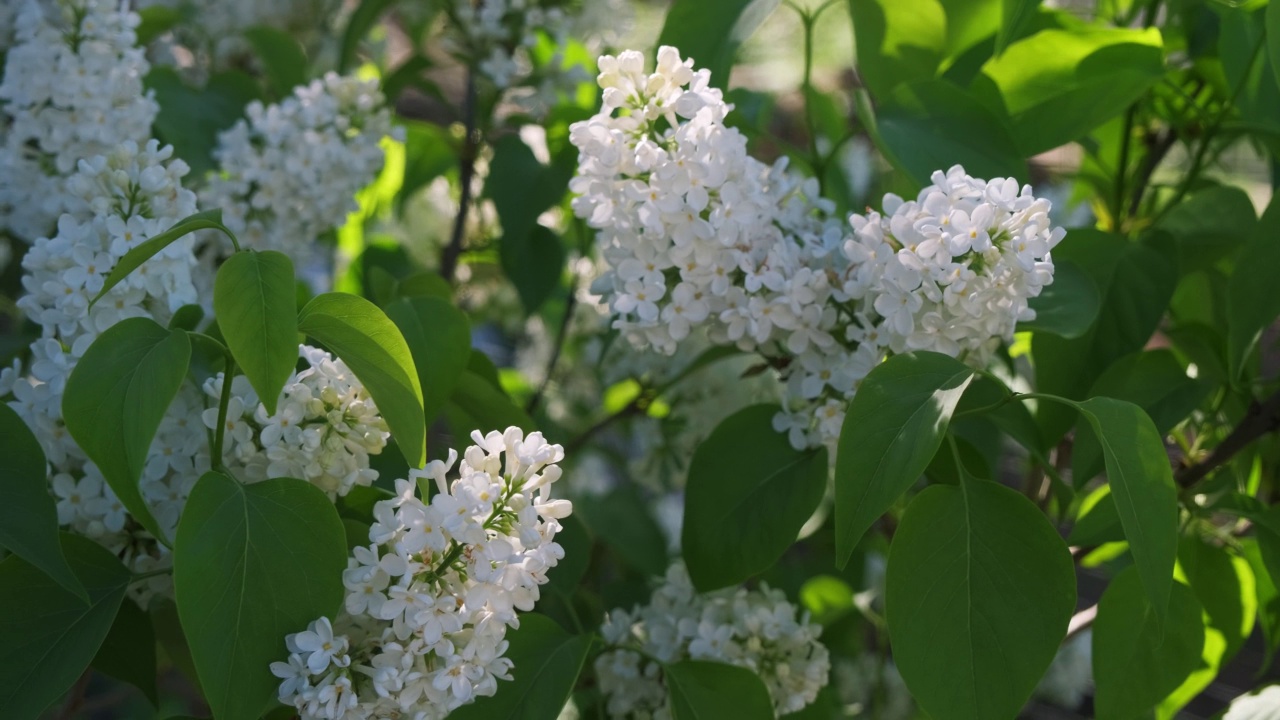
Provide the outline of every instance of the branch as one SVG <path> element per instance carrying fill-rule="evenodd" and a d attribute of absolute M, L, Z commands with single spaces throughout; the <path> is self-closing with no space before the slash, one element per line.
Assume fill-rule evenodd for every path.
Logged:
<path fill-rule="evenodd" d="M 1230 433 L 1204 460 L 1182 468 L 1175 475 L 1176 484 L 1185 490 L 1194 486 L 1218 468 L 1225 464 L 1240 451 L 1259 438 L 1280 428 L 1280 391 L 1260 403 L 1255 401 L 1251 404 L 1244 417 Z"/>
<path fill-rule="evenodd" d="M 476 72 L 474 68 L 468 68 L 464 108 L 465 137 L 460 155 L 460 170 L 459 174 L 460 188 L 459 208 L 454 224 L 450 242 L 441 253 L 439 272 L 448 282 L 453 280 L 461 251 L 467 218 L 470 210 L 472 187 L 475 171 L 475 166 L 480 144 L 477 129 L 477 99 Z"/>
<path fill-rule="evenodd" d="M 565 450 L 566 456 L 571 456 L 597 434 L 619 420 L 630 416 L 640 414 L 647 410 L 649 405 L 653 398 L 650 390 L 642 390 L 635 398 L 620 410 L 602 419 L 565 444 Z"/>
<path fill-rule="evenodd" d="M 1074 614 L 1069 622 L 1068 631 L 1062 643 L 1065 644 L 1085 630 L 1091 627 L 1096 618 L 1098 607 L 1096 604 Z"/>

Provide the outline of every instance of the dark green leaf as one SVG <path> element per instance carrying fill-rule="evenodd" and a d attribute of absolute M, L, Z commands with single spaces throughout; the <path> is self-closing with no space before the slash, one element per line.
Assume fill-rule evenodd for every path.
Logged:
<path fill-rule="evenodd" d="M 257 26 L 247 29 L 243 33 L 257 56 L 273 89 L 276 98 L 284 98 L 291 94 L 295 87 L 306 84 L 308 63 L 302 45 L 293 35 L 278 29 L 267 26 Z"/>
<path fill-rule="evenodd" d="M 1166 255 L 1146 245 L 1127 242 L 1121 237 L 1096 231 L 1080 229 L 1067 232 L 1067 237 L 1054 251 L 1055 262 L 1068 258 L 1086 271 L 1100 290 L 1102 303 L 1094 326 L 1080 338 L 1068 339 L 1046 333 L 1036 333 L 1031 340 L 1037 390 L 1068 398 L 1084 399 L 1093 383 L 1112 362 L 1145 346 L 1165 313 L 1176 282 L 1176 267 Z M 1042 402 L 1036 412 L 1046 446 L 1055 445 L 1077 420 L 1070 407 Z"/>
<path fill-rule="evenodd" d="M 140 492 L 138 485 L 151 443 L 166 411 L 185 379 L 191 354 L 191 348 L 186 331 L 165 329 L 148 318 L 131 318 L 120 321 L 96 338 L 67 380 L 62 409 L 67 430 L 102 473 L 113 491 L 132 515 L 158 539 L 166 544 L 169 540 L 155 520 Z"/>
<path fill-rule="evenodd" d="M 542 587 L 542 596 L 546 597 L 548 593 L 560 593 L 566 597 L 571 596 L 586 573 L 591 561 L 592 539 L 586 525 L 576 512 L 561 520 L 561 530 L 556 536 L 556 541 L 565 551 L 565 557 L 559 560 L 556 566 L 548 571 L 548 583 Z"/>
<path fill-rule="evenodd" d="M 663 666 L 664 679 L 667 686 L 673 720 L 710 720 L 714 718 L 733 718 L 737 720 L 765 720 L 775 717 L 768 692 L 759 676 L 748 669 L 722 663 L 690 660 Z"/>
<path fill-rule="evenodd" d="M 351 15 L 342 37 L 342 41 L 338 64 L 338 72 L 345 73 L 351 70 L 356 60 L 356 54 L 360 43 L 374 26 L 384 10 L 395 4 L 396 0 L 362 0 Z"/>
<path fill-rule="evenodd" d="M 429 297 L 438 298 L 448 302 L 452 302 L 453 292 L 449 282 L 435 272 L 425 272 L 409 276 L 398 282 L 396 288 L 396 297 Z"/>
<path fill-rule="evenodd" d="M 433 297 L 413 297 L 396 300 L 386 307 L 387 315 L 401 331 L 413 356 L 423 394 L 426 420 L 430 423 L 440 414 L 466 368 L 471 354 L 471 329 L 467 317 L 450 302 Z"/>
<path fill-rule="evenodd" d="M 1003 52 L 1010 42 L 1020 36 L 1022 29 L 1030 25 L 1040 5 L 1040 0 L 1001 0 L 1002 14 L 1001 26 L 997 36 L 995 50 L 997 55 Z"/>
<path fill-rule="evenodd" d="M 1124 530 L 1109 485 L 1103 485 L 1092 492 L 1083 502 L 1079 511 L 1077 520 L 1068 537 L 1068 543 L 1075 546 L 1097 546 L 1112 542 L 1120 542 L 1125 540 Z"/>
<path fill-rule="evenodd" d="M 919 478 L 939 448 L 955 408 L 973 376 L 973 370 L 953 358 L 929 351 L 894 356 L 870 372 L 849 406 L 839 440 L 835 477 L 836 523 L 836 563 L 842 567 L 868 528 Z"/>
<path fill-rule="evenodd" d="M 505 273 L 515 286 L 526 313 L 536 313 L 560 285 L 567 255 L 558 234 L 538 224 L 523 239 L 504 234 L 501 247 L 502 261 Z"/>
<path fill-rule="evenodd" d="M 1254 538 L 1242 538 L 1241 543 L 1241 553 L 1249 564 L 1255 580 L 1256 604 L 1256 615 L 1263 632 L 1266 661 L 1264 666 L 1269 664 L 1280 644 L 1280 594 L 1262 557 L 1258 541 Z"/>
<path fill-rule="evenodd" d="M 853 21 L 859 76 L 879 99 L 887 98 L 897 86 L 903 83 L 933 78 L 946 63 L 965 53 L 996 33 L 1001 23 L 999 2 L 966 0 L 850 0 L 850 10 Z"/>
<path fill-rule="evenodd" d="M 1129 106 L 1164 74 L 1163 42 L 1159 31 L 1121 28 L 1046 29 L 1010 45 L 1000 56 L 987 61 L 974 85 L 975 94 L 994 108 L 1000 108 L 1011 118 L 1014 136 L 1024 156 L 1036 154 L 1080 138 Z"/>
<path fill-rule="evenodd" d="M 1114 500 L 1142 582 L 1157 620 L 1165 618 L 1177 548 L 1178 501 L 1176 489 L 1162 437 L 1148 415 L 1134 404 L 1106 397 L 1096 397 L 1079 404 L 1079 408 L 1099 439 Z"/>
<path fill-rule="evenodd" d="M 135 12 L 139 15 L 140 21 L 135 29 L 136 43 L 139 47 L 144 47 L 152 41 L 175 26 L 183 19 L 182 14 L 177 8 L 161 5 L 153 5 L 136 9 Z"/>
<path fill-rule="evenodd" d="M 344 594 L 342 575 L 348 557 L 343 525 L 334 506 L 321 490 L 302 480 L 283 478 L 245 485 L 212 471 L 197 481 L 180 520 L 174 551 L 174 585 L 178 610 L 207 701 L 219 720 L 256 720 L 274 697 L 278 682 L 268 669 L 271 662 L 287 657 L 284 636 L 305 630 L 316 618 L 336 614 Z"/>
<path fill-rule="evenodd" d="M 233 253 L 216 272 L 213 302 L 220 328 L 233 357 L 251 384 L 270 415 L 274 415 L 281 391 L 296 366 L 298 358 L 298 325 L 293 264 L 286 255 L 274 251 Z"/>
<path fill-rule="evenodd" d="M 711 84 L 716 87 L 726 88 L 738 47 L 757 29 L 779 4 L 779 0 L 675 0 L 671 4 L 656 46 L 670 45 L 677 48 L 683 58 L 693 58 L 696 68 L 705 68 L 711 71 Z"/>
<path fill-rule="evenodd" d="M 878 110 L 877 125 L 879 139 L 889 150 L 888 157 L 919 186 L 927 184 L 932 173 L 959 163 L 974 175 L 987 178 L 1006 177 L 1026 178 L 1026 166 L 1010 132 L 1002 120 L 960 88 L 943 80 L 925 80 L 902 85 L 893 90 L 893 102 Z"/>
<path fill-rule="evenodd" d="M 191 168 L 193 177 L 201 177 L 218 167 L 213 155 L 219 133 L 229 128 L 242 117 L 245 106 L 260 95 L 259 85 L 253 77 L 239 70 L 227 70 L 213 74 L 203 88 L 197 89 L 186 84 L 175 68 L 164 66 L 152 68 L 145 79 L 146 88 L 154 90 L 160 109 L 152 128 L 161 142 L 174 146 L 176 155 L 186 161 Z"/>
<path fill-rule="evenodd" d="M 88 603 L 67 591 L 41 571 L 13 554 L 0 563 L 0 678 L 0 705 L 7 720 L 35 720 L 43 710 L 65 693 L 88 666 L 108 633 L 124 597 L 131 574 L 112 553 L 91 540 L 63 533 L 61 537 L 62 551 L 89 598 Z"/>
<path fill-rule="evenodd" d="M 425 426 L 422 390 L 412 353 L 396 325 L 374 304 L 357 296 L 339 293 L 325 293 L 315 297 L 299 312 L 298 330 L 317 340 L 341 358 L 362 382 L 379 409 L 410 466 L 421 467 L 425 462 Z"/>
<path fill-rule="evenodd" d="M 804 451 L 793 448 L 786 435 L 773 429 L 772 419 L 781 410 L 775 405 L 755 405 L 739 411 L 722 421 L 696 449 L 688 470 L 681 549 L 693 583 L 701 592 L 736 584 L 771 567 L 795 541 L 802 526 L 812 515 L 825 493 L 828 469 L 826 448 Z"/>
<path fill-rule="evenodd" d="M 1272 72 L 1276 75 L 1277 89 L 1280 89 L 1280 7 L 1274 7 L 1269 3 L 1265 12 L 1265 33 L 1269 62 Z"/>
<path fill-rule="evenodd" d="M 42 571 L 64 588 L 81 599 L 88 600 L 85 590 L 63 556 L 59 538 L 57 508 L 49 489 L 48 468 L 42 447 L 32 432 L 14 410 L 6 404 L 0 402 L 0 457 L 4 457 L 4 468 L 0 473 L 0 545 Z"/>
<path fill-rule="evenodd" d="M 660 526 L 650 513 L 648 504 L 634 484 L 627 483 L 600 497 L 585 497 L 575 502 L 575 509 L 590 529 L 616 552 L 627 564 L 651 577 L 662 577 L 668 566 L 667 541 Z"/>
<path fill-rule="evenodd" d="M 1275 278 L 1280 276 L 1280 196 L 1271 202 L 1258 225 L 1256 231 L 1241 251 L 1227 287 L 1228 353 L 1229 372 L 1232 380 L 1240 377 L 1245 365 L 1245 361 L 1257 345 L 1260 335 L 1280 314 L 1280 293 L 1275 292 Z"/>
<path fill-rule="evenodd" d="M 997 483 L 965 478 L 959 486 L 930 486 L 914 498 L 895 533 L 887 565 L 885 606 L 894 659 L 918 704 L 938 720 L 1016 717 L 1052 661 L 1064 637 L 1076 603 L 1073 561 L 1058 533 L 1034 504 L 1022 495 Z"/>
<path fill-rule="evenodd" d="M 459 376 L 452 395 L 443 410 L 456 438 L 465 438 L 474 430 L 485 432 L 492 430 L 503 430 L 511 426 L 519 427 L 527 432 L 536 428 L 535 424 L 523 410 L 515 405 L 511 399 L 500 387 L 472 369 L 468 369 Z"/>
<path fill-rule="evenodd" d="M 458 155 L 456 145 L 447 128 L 428 123 L 404 120 L 401 125 L 406 131 L 405 150 L 405 165 L 402 185 L 397 200 L 400 206 L 418 190 L 458 165 Z M 387 87 L 389 98 L 395 98 L 390 93 L 391 88 Z M 385 84 L 390 86 L 390 77 Z"/>
<path fill-rule="evenodd" d="M 231 237 L 233 235 L 222 223 L 222 209 L 214 209 L 196 213 L 179 221 L 167 230 L 150 238 L 128 251 L 112 269 L 105 280 L 102 288 L 92 300 L 91 305 L 99 299 L 149 259 L 177 240 L 195 231 L 205 229 L 216 229 Z"/>
<path fill-rule="evenodd" d="M 1209 267 L 1239 247 L 1256 232 L 1257 218 L 1252 201 L 1244 190 L 1231 186 L 1211 186 L 1192 194 L 1173 208 L 1156 226 L 1174 238 L 1180 273 L 1184 275 Z"/>
<path fill-rule="evenodd" d="M 507 639 L 510 644 L 506 655 L 513 663 L 512 682 L 499 682 L 497 693 L 490 697 L 481 698 L 450 713 L 450 720 L 555 720 L 567 702 L 585 662 L 592 643 L 591 635 L 569 635 L 548 617 L 534 613 L 521 613 L 519 628 L 508 632 Z"/>
<path fill-rule="evenodd" d="M 199 304 L 189 304 L 181 307 L 174 313 L 168 324 L 169 329 L 181 329 L 190 332 L 196 331 L 200 323 L 204 318 L 204 310 Z"/>
<path fill-rule="evenodd" d="M 1034 320 L 1018 323 L 1018 330 L 1050 333 L 1069 339 L 1081 337 L 1092 327 L 1097 317 L 1101 300 L 1098 289 L 1092 278 L 1076 264 L 1068 260 L 1055 262 L 1053 283 L 1043 289 L 1039 297 L 1029 299 L 1029 306 L 1037 313 Z"/>
<path fill-rule="evenodd" d="M 1174 582 L 1169 598 L 1167 619 L 1162 623 L 1148 599 L 1136 570 L 1131 568 L 1122 572 L 1111 581 L 1099 604 L 1092 637 L 1093 676 L 1096 684 L 1095 704 L 1098 720 L 1130 720 L 1146 713 L 1168 694 L 1176 689 L 1198 665 L 1204 640 L 1204 628 L 1201 617 L 1202 609 L 1194 594 L 1186 585 Z"/>
<path fill-rule="evenodd" d="M 1185 536 L 1179 542 L 1178 563 L 1184 577 L 1204 610 L 1205 638 L 1199 666 L 1176 690 L 1161 701 L 1158 708 L 1158 716 L 1172 718 L 1188 703 L 1212 684 L 1221 669 L 1241 648 L 1254 627 L 1257 597 L 1252 572 L 1246 559 L 1232 556 L 1222 548 L 1207 543 L 1194 536 Z"/>
<path fill-rule="evenodd" d="M 133 685 L 141 690 L 154 707 L 159 707 L 156 685 L 156 641 L 150 617 L 134 601 L 122 602 L 111 628 L 92 661 L 92 667 L 115 678 Z"/>
<path fill-rule="evenodd" d="M 1098 379 L 1088 393 L 1090 397 L 1105 396 L 1134 403 L 1150 416 L 1158 433 L 1162 436 L 1184 419 L 1197 407 L 1209 389 L 1205 384 L 1187 376 L 1186 371 L 1169 350 L 1161 349 L 1136 353 L 1117 360 Z M 1078 422 L 1072 456 L 1073 478 L 1077 487 L 1082 487 L 1102 470 L 1104 462 L 1097 437 L 1086 421 Z"/>

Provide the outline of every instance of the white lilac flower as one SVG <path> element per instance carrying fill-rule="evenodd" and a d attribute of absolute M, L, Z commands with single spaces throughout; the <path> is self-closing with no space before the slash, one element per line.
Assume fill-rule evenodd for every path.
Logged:
<path fill-rule="evenodd" d="M 608 613 L 601 630 L 605 641 L 614 647 L 599 655 L 594 666 L 610 717 L 671 717 L 660 667 L 652 658 L 667 663 L 690 659 L 724 662 L 746 668 L 760 675 L 772 699 L 776 715 L 797 712 L 812 702 L 828 680 L 830 669 L 829 651 L 818 640 L 822 628 L 797 611 L 781 591 L 763 585 L 757 590 L 731 588 L 703 594 L 696 593 L 682 563 L 670 567 L 663 583 L 653 592 L 649 604 L 628 610 L 616 609 Z"/>
<path fill-rule="evenodd" d="M 140 17 L 114 0 L 12 0 L 0 14 L 13 20 L 13 45 L 9 48 L 0 85 L 0 198 L 0 225 L 28 243 L 51 232 L 62 212 L 79 212 L 65 184 L 82 160 L 112 152 L 126 142 L 146 144 L 159 107 L 141 82 L 150 67 L 134 36 Z"/>
<path fill-rule="evenodd" d="M 292 375 L 285 384 L 274 415 L 269 415 L 244 375 L 234 377 L 224 432 L 224 463 L 247 483 L 274 477 L 294 477 L 307 480 L 333 497 L 346 495 L 353 487 L 370 485 L 379 474 L 369 467 L 369 455 L 381 453 L 389 437 L 387 426 L 364 387 L 343 361 L 315 348 L 301 345 L 298 353 L 309 367 Z M 217 401 L 222 392 L 223 376 L 220 372 L 206 382 L 204 388 L 210 407 L 203 412 L 203 425 L 214 430 L 218 418 Z"/>
<path fill-rule="evenodd" d="M 703 69 L 698 71 L 672 47 L 662 47 L 653 73 L 645 73 L 643 56 L 633 51 L 599 59 L 603 106 L 596 116 L 571 126 L 570 139 L 579 150 L 579 170 L 571 185 L 574 212 L 595 229 L 608 268 L 591 287 L 610 305 L 616 327 L 636 345 L 671 355 L 696 327 L 714 342 L 761 354 L 778 368 L 786 393 L 774 427 L 799 448 L 836 443 L 847 405 L 862 378 L 889 354 L 920 350 L 941 352 L 981 367 L 1002 340 L 1011 339 L 1016 323 L 1035 317 L 1027 302 L 1053 281 L 1050 251 L 1065 234 L 1049 222 L 1049 203 L 1010 179 L 979 180 L 957 166 L 937 173 L 914 201 L 886 195 L 884 212 L 851 216 L 846 227 L 832 217 L 833 204 L 818 197 L 816 181 L 789 174 L 784 160 L 769 167 L 749 156 L 744 135 L 724 124 L 730 108 Z"/>
<path fill-rule="evenodd" d="M 384 163 L 383 138 L 393 133 L 390 116 L 375 82 L 332 73 L 297 88 L 283 102 L 267 106 L 255 100 L 246 107 L 246 117 L 220 135 L 215 155 L 221 166 L 200 194 L 200 206 L 222 208 L 224 222 L 247 246 L 283 251 L 300 267 L 324 260 L 319 239 L 327 232 L 344 224 L 349 213 L 357 209 L 354 194 L 374 180 Z M 227 248 L 221 238 L 210 238 L 211 262 L 222 256 Z"/>
<path fill-rule="evenodd" d="M 396 482 L 397 496 L 377 503 L 367 546 L 354 549 L 343 578 L 348 591 L 344 611 L 331 621 L 321 617 L 305 631 L 285 637 L 288 660 L 271 664 L 271 671 L 280 679 L 279 700 L 294 707 L 304 720 L 399 717 L 439 720 L 456 708 L 497 691 L 497 682 L 520 672 L 506 657 L 506 629 L 519 626 L 517 611 L 531 611 L 549 571 L 565 554 L 554 538 L 571 506 L 551 497 L 551 487 L 560 475 L 561 446 L 547 444 L 539 432 L 526 436 L 516 427 L 502 433 L 472 434 L 473 443 L 460 459 L 452 449 L 447 462 L 436 461 Z M 418 494 L 419 482 L 433 482 L 438 492 L 425 502 Z"/>

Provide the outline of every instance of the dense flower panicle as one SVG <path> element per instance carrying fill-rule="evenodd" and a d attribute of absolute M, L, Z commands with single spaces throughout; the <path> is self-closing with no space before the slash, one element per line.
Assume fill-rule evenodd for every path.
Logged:
<path fill-rule="evenodd" d="M 853 215 L 845 227 L 832 217 L 834 205 L 818 196 L 816 181 L 789 174 L 784 160 L 770 167 L 749 156 L 744 135 L 724 124 L 730 109 L 719 90 L 709 86 L 709 74 L 669 47 L 662 47 L 653 73 L 645 73 L 643 57 L 634 50 L 599 59 L 603 106 L 595 117 L 572 125 L 570 139 L 580 150 L 578 173 L 571 184 L 574 212 L 595 228 L 609 269 L 592 288 L 607 300 L 618 328 L 635 344 L 669 354 L 698 327 L 714 341 L 762 354 L 779 367 L 787 395 L 774 426 L 800 448 L 836 442 L 848 401 L 864 376 L 890 353 L 932 349 L 981 365 L 1001 340 L 1011 337 L 1016 322 L 1034 317 L 1027 301 L 1053 280 L 1049 251 L 1065 234 L 1048 223 L 1049 204 L 1011 179 L 978 180 L 957 167 L 939 172 L 913 202 L 886 195 L 885 214 Z"/>
<path fill-rule="evenodd" d="M 355 486 L 369 486 L 379 475 L 369 467 L 369 456 L 383 451 L 390 433 L 367 391 L 343 361 L 322 350 L 302 345 L 298 352 L 309 367 L 293 374 L 285 384 L 274 415 L 269 414 L 244 376 L 234 377 L 224 433 L 224 461 L 243 481 L 252 482 L 278 477 L 295 477 L 309 481 L 332 497 L 344 496 Z M 203 426 L 214 431 L 218 421 L 218 402 L 224 384 L 222 372 L 205 382 L 204 390 L 210 406 L 202 412 Z"/>
<path fill-rule="evenodd" d="M 335 618 L 319 618 L 304 631 L 286 637 L 287 661 L 273 663 L 270 670 L 281 679 L 280 701 L 294 707 L 304 719 L 444 718 L 451 710 L 497 691 L 497 682 L 518 671 L 506 657 L 506 631 L 519 625 L 518 611 L 532 610 L 548 572 L 565 554 L 553 538 L 573 508 L 567 500 L 551 498 L 551 487 L 560 476 L 561 446 L 546 443 L 540 433 L 525 434 L 515 427 L 483 435 L 476 431 L 460 462 L 452 449 L 447 462 L 436 461 L 396 482 L 396 497 L 376 503 L 368 546 L 354 549 L 343 578 L 348 591 L 343 611 Z M 419 483 L 431 481 L 438 491 L 427 502 L 419 497 Z M 456 479 L 447 479 L 456 463 Z"/>
<path fill-rule="evenodd" d="M 616 609 L 607 614 L 602 630 L 605 641 L 618 647 L 599 655 L 594 667 L 611 717 L 649 717 L 657 719 L 671 718 L 660 666 L 649 657 L 666 664 L 687 659 L 717 661 L 747 668 L 760 676 L 769 692 L 777 715 L 795 712 L 812 703 L 830 676 L 829 651 L 818 640 L 822 628 L 800 615 L 782 592 L 763 585 L 758 590 L 728 589 L 697 595 L 682 563 L 669 568 L 664 583 L 653 592 L 649 604 L 629 611 Z"/>
<path fill-rule="evenodd" d="M 215 154 L 221 166 L 200 194 L 200 206 L 223 208 L 223 222 L 250 247 L 278 250 L 290 255 L 300 266 L 318 258 L 320 236 L 345 222 L 348 214 L 357 209 L 355 193 L 375 179 L 383 164 L 382 138 L 393 133 L 389 111 L 375 82 L 332 73 L 295 89 L 289 99 L 267 106 L 255 100 L 246 109 L 246 117 L 221 134 Z M 226 251 L 225 243 L 209 241 L 216 253 Z"/>
<path fill-rule="evenodd" d="M 144 90 L 142 80 L 150 67 L 141 49 L 135 46 L 138 15 L 125 10 L 114 0 L 29 0 L 15 3 L 0 14 L 16 12 L 13 46 L 8 52 L 0 88 L 0 168 L 0 225 L 28 242 L 51 232 L 60 214 L 74 209 L 67 206 L 73 194 L 66 191 L 65 180 L 76 171 L 79 161 L 110 153 L 126 142 L 145 144 L 159 108 L 150 92 Z"/>

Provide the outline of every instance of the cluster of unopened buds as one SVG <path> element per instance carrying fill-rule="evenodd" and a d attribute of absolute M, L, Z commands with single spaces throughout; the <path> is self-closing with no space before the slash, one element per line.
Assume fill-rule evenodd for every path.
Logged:
<path fill-rule="evenodd" d="M 551 486 L 561 475 L 562 446 L 546 443 L 540 433 L 525 434 L 514 426 L 503 432 L 472 433 L 473 443 L 460 460 L 452 449 L 446 462 L 436 461 L 396 482 L 396 496 L 376 503 L 368 545 L 354 549 L 343 577 L 347 592 L 344 610 L 335 619 L 321 618 L 285 640 L 289 658 L 270 667 L 281 680 L 279 698 L 306 719 L 413 717 L 425 720 L 444 718 L 449 712 L 480 697 L 495 694 L 498 682 L 522 671 L 506 657 L 506 629 L 519 627 L 518 611 L 532 610 L 549 571 L 565 554 L 554 538 L 572 509 L 569 500 L 551 498 Z M 425 501 L 420 481 L 433 483 L 435 492 Z"/>
<path fill-rule="evenodd" d="M 755 590 L 730 588 L 700 595 L 696 592 L 682 563 L 670 566 L 663 584 L 653 592 L 649 604 L 629 610 L 610 610 L 602 627 L 603 638 L 614 647 L 600 655 L 594 664 L 610 717 L 651 717 L 656 719 L 671 718 L 661 664 L 693 659 L 720 662 L 747 668 L 762 678 L 778 715 L 796 712 L 811 704 L 830 676 L 829 652 L 818 640 L 822 627 L 801 616 L 781 591 L 763 585 Z"/>
<path fill-rule="evenodd" d="M 789 173 L 785 159 L 769 167 L 748 154 L 746 137 L 725 123 L 730 109 L 705 70 L 697 70 L 672 47 L 662 47 L 653 73 L 645 73 L 643 55 L 633 51 L 599 59 L 603 106 L 596 116 L 571 126 L 571 140 L 580 152 L 573 209 L 595 229 L 608 269 L 591 288 L 609 303 L 616 327 L 636 345 L 669 354 L 697 327 L 716 342 L 763 355 L 780 371 L 785 387 L 784 407 L 773 423 L 798 449 L 836 442 L 848 403 L 863 378 L 889 354 L 921 350 L 941 352 L 976 365 L 986 364 L 1001 341 L 1012 337 L 1017 322 L 1035 318 L 1028 304 L 1054 278 L 1050 251 L 1066 234 L 1049 223 L 1049 203 L 1012 179 L 980 180 L 956 166 L 935 174 L 914 201 L 887 194 L 881 212 L 853 216 L 841 224 L 830 201 L 818 197 L 816 181 Z"/>

